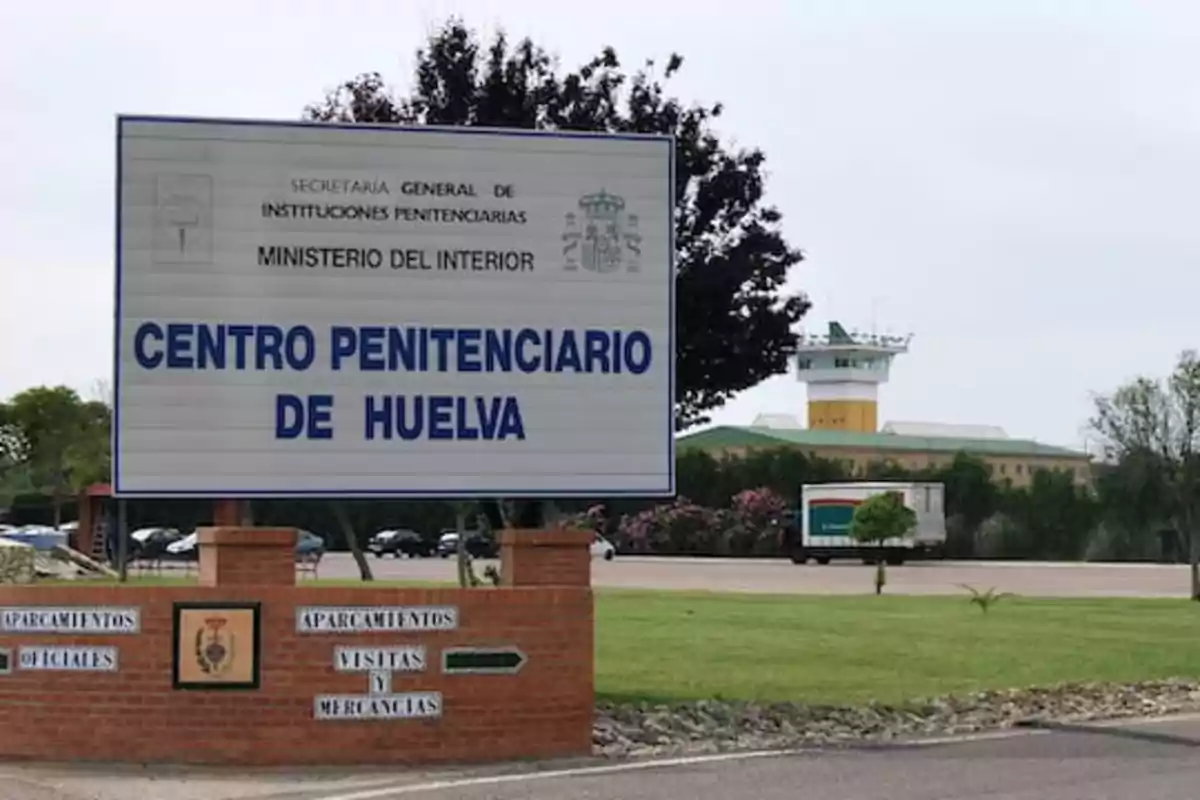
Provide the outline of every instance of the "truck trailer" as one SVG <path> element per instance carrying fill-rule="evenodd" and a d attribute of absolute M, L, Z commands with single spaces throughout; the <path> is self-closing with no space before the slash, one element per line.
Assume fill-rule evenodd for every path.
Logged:
<path fill-rule="evenodd" d="M 898 565 L 905 561 L 941 556 L 946 539 L 943 484 L 935 482 L 846 482 L 846 483 L 803 484 L 794 518 L 788 528 L 788 553 L 795 564 L 803 564 L 810 560 L 827 565 L 832 559 L 860 559 L 870 564 L 882 558 L 889 564 Z M 889 491 L 901 493 L 905 504 L 915 512 L 917 520 L 915 527 L 904 535 L 886 540 L 880 545 L 859 543 L 850 536 L 851 519 L 858 505 L 869 497 Z"/>

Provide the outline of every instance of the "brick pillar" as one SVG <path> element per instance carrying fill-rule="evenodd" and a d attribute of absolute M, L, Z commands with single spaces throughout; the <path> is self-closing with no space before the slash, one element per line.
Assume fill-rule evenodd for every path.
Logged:
<path fill-rule="evenodd" d="M 501 578 L 503 586 L 590 586 L 591 553 L 590 546 L 594 536 L 591 532 L 560 528 L 544 530 L 504 530 L 500 535 Z"/>
<path fill-rule="evenodd" d="M 90 558 L 94 551 L 94 528 L 96 521 L 96 514 L 99 503 L 93 502 L 93 498 L 84 490 L 77 495 L 78 523 L 76 534 L 69 540 L 68 545 L 74 549 Z"/>
<path fill-rule="evenodd" d="M 198 529 L 199 561 L 199 584 L 205 586 L 295 586 L 295 545 L 298 532 L 292 528 L 209 527 Z"/>

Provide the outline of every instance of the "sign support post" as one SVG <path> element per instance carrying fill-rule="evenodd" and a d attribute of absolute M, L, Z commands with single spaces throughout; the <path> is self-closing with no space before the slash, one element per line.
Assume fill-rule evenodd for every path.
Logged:
<path fill-rule="evenodd" d="M 250 504 L 247 500 L 223 498 L 214 501 L 213 508 L 213 525 L 219 527 L 248 527 L 252 525 Z"/>
<path fill-rule="evenodd" d="M 122 498 L 116 498 L 116 512 L 117 557 L 119 582 L 123 583 L 127 582 L 128 574 L 129 537 L 127 511 L 127 501 Z"/>

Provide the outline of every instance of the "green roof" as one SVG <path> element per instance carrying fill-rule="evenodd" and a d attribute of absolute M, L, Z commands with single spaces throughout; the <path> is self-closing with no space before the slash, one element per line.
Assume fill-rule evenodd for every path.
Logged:
<path fill-rule="evenodd" d="M 853 448 L 871 450 L 892 450 L 900 452 L 935 452 L 956 453 L 961 451 L 982 456 L 1031 456 L 1085 459 L 1090 457 L 1085 453 L 1022 439 L 969 439 L 950 437 L 934 437 L 912 436 L 883 433 L 866 433 L 831 430 L 785 429 L 745 426 L 719 426 L 707 430 L 680 436 L 677 441 L 677 449 L 714 449 L 795 445 L 826 448 Z"/>

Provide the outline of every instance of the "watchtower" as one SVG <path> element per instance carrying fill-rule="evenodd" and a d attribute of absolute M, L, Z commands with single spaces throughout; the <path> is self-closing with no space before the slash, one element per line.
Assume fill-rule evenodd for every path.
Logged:
<path fill-rule="evenodd" d="M 878 427 L 878 386 L 888 380 L 891 362 L 896 355 L 907 352 L 911 334 L 904 336 L 848 333 L 839 322 L 829 322 L 827 336 L 802 334 L 796 360 L 798 380 L 807 384 L 809 429 L 875 433 Z"/>

